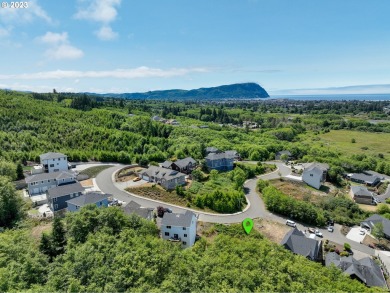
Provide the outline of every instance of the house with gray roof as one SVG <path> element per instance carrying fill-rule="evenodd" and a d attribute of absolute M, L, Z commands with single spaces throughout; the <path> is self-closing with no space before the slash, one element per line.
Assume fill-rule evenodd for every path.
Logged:
<path fill-rule="evenodd" d="M 377 214 L 374 214 L 362 222 L 360 224 L 361 227 L 369 230 L 372 231 L 372 230 L 376 224 L 380 223 L 383 225 L 383 229 L 384 237 L 389 240 L 390 240 L 390 220 L 387 219 Z"/>
<path fill-rule="evenodd" d="M 154 166 L 150 166 L 149 168 L 142 171 L 140 175 L 143 179 L 149 182 L 154 182 L 164 187 L 165 189 L 170 190 L 176 188 L 177 185 L 185 185 L 185 174 L 177 171 L 160 167 Z"/>
<path fill-rule="evenodd" d="M 309 164 L 303 164 L 304 168 L 304 170 L 302 174 L 302 180 L 307 184 L 319 190 L 322 184 L 325 180 L 326 180 L 327 172 L 329 168 L 329 164 L 319 163 L 311 163 Z"/>
<path fill-rule="evenodd" d="M 211 153 L 216 153 L 220 152 L 218 148 L 214 147 L 207 147 L 205 150 L 206 155 L 207 155 Z"/>
<path fill-rule="evenodd" d="M 172 164 L 172 161 L 167 160 L 160 164 L 161 167 L 165 168 L 170 169 Z"/>
<path fill-rule="evenodd" d="M 373 205 L 376 205 L 376 202 L 372 193 L 366 187 L 360 186 L 356 186 L 352 185 L 350 190 L 350 194 L 353 200 L 357 203 Z"/>
<path fill-rule="evenodd" d="M 42 171 L 48 173 L 56 172 L 61 171 L 67 171 L 69 168 L 68 159 L 67 161 L 67 156 L 61 153 L 52 152 L 48 152 L 41 155 L 40 156 L 40 163 L 42 167 Z"/>
<path fill-rule="evenodd" d="M 314 240 L 316 239 L 307 238 L 304 233 L 300 231 L 296 228 L 292 229 L 286 234 L 281 243 L 285 248 L 293 252 L 293 253 L 301 255 L 311 260 L 316 261 L 321 261 L 322 257 L 322 241 Z"/>
<path fill-rule="evenodd" d="M 153 213 L 154 209 L 152 208 L 147 208 L 143 207 L 139 204 L 134 201 L 130 201 L 126 206 L 122 207 L 124 213 L 128 215 L 135 214 L 145 219 L 149 220 L 153 220 Z"/>
<path fill-rule="evenodd" d="M 98 207 L 108 207 L 108 198 L 110 195 L 98 192 L 89 192 L 87 193 L 66 201 L 67 205 L 67 208 L 69 212 L 74 212 L 85 206 L 90 204 L 94 204 Z"/>
<path fill-rule="evenodd" d="M 67 171 L 57 171 L 59 172 L 43 173 L 37 174 L 29 176 L 30 177 L 25 178 L 25 181 L 28 186 L 28 191 L 30 196 L 32 196 L 44 193 L 51 188 L 53 188 L 63 184 L 65 184 L 76 181 L 76 176 L 73 172 Z"/>
<path fill-rule="evenodd" d="M 161 237 L 164 239 L 176 242 L 181 242 L 183 248 L 190 247 L 194 245 L 196 236 L 197 218 L 195 214 L 191 211 L 187 211 L 184 214 L 180 213 L 164 213 L 161 223 Z"/>
<path fill-rule="evenodd" d="M 209 170 L 228 171 L 233 170 L 234 164 L 234 157 L 231 153 L 221 152 L 219 153 L 210 153 L 205 157 L 205 161 L 206 165 Z"/>
<path fill-rule="evenodd" d="M 81 196 L 85 189 L 81 185 L 79 182 L 72 182 L 52 188 L 48 189 L 47 193 L 47 198 L 49 207 L 50 207 L 54 214 L 59 211 L 63 210 L 67 208 L 67 201 L 74 198 Z"/>
<path fill-rule="evenodd" d="M 181 159 L 176 161 L 171 164 L 170 168 L 177 171 L 187 174 L 189 174 L 195 169 L 197 165 L 196 161 L 192 158 L 190 157 L 186 157 L 188 158 Z"/>
<path fill-rule="evenodd" d="M 354 182 L 355 182 L 368 185 L 369 186 L 375 186 L 380 183 L 380 177 L 374 175 L 362 173 L 353 173 L 347 175 L 347 178 Z"/>
<path fill-rule="evenodd" d="M 369 287 L 381 287 L 387 289 L 387 285 L 382 271 L 379 265 L 375 263 L 373 259 L 369 257 L 364 258 L 358 261 L 351 256 L 344 256 L 342 257 L 334 252 L 330 252 L 325 257 L 325 265 L 328 266 L 334 265 L 342 270 L 345 274 L 349 275 L 352 279 L 356 279 L 363 283 Z"/>

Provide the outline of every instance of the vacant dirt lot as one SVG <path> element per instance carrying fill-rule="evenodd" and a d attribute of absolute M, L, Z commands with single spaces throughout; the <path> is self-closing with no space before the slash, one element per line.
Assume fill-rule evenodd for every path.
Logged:
<path fill-rule="evenodd" d="M 140 172 L 145 169 L 145 168 L 137 166 L 135 167 L 134 167 L 123 169 L 116 175 L 116 182 L 128 182 L 126 181 L 132 180 L 137 177 L 137 173 Z"/>
<path fill-rule="evenodd" d="M 273 242 L 280 244 L 285 235 L 285 234 L 292 228 L 283 224 L 264 219 L 255 219 L 254 222 L 254 229 L 255 229 L 261 233 L 267 238 L 271 240 Z"/>
<path fill-rule="evenodd" d="M 93 183 L 92 179 L 88 179 L 86 180 L 80 181 L 80 184 L 84 187 L 89 187 L 93 186 Z"/>
<path fill-rule="evenodd" d="M 31 236 L 36 240 L 40 240 L 41 236 L 44 232 L 48 232 L 51 231 L 52 227 L 52 224 L 50 223 L 46 223 L 44 222 L 39 225 L 35 227 L 32 228 L 31 232 Z"/>

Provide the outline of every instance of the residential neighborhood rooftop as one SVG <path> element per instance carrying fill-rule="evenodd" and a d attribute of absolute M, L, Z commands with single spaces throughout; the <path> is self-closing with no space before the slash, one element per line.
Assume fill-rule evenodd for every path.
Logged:
<path fill-rule="evenodd" d="M 314 260 L 316 259 L 320 249 L 320 241 L 314 240 L 316 239 L 307 238 L 304 233 L 300 231 L 296 228 L 289 231 L 282 240 L 281 244 L 296 254 L 304 256 Z"/>
<path fill-rule="evenodd" d="M 174 162 L 173 163 L 177 165 L 179 168 L 183 168 L 187 167 L 189 163 L 194 164 L 196 164 L 196 161 L 191 157 L 186 157 L 188 158 L 181 159 Z"/>
<path fill-rule="evenodd" d="M 352 191 L 354 195 L 363 196 L 372 196 L 372 193 L 365 187 L 356 185 L 352 185 L 351 188 Z"/>
<path fill-rule="evenodd" d="M 28 183 L 45 180 L 49 180 L 56 179 L 56 180 L 68 178 L 75 177 L 75 174 L 73 172 L 67 171 L 56 171 L 58 172 L 46 173 L 42 173 L 30 176 L 25 179 L 26 183 Z"/>
<path fill-rule="evenodd" d="M 140 174 L 145 174 L 150 177 L 165 178 L 163 179 L 169 180 L 183 176 L 185 176 L 185 174 L 177 171 L 160 167 L 155 166 L 151 166 L 147 169 L 145 170 Z"/>
<path fill-rule="evenodd" d="M 152 217 L 153 208 L 148 208 L 140 207 L 142 206 L 134 201 L 130 201 L 127 205 L 123 207 L 124 212 L 129 215 L 134 213 L 135 214 L 143 218 L 147 219 L 151 219 Z"/>
<path fill-rule="evenodd" d="M 63 196 L 69 194 L 77 193 L 78 192 L 82 192 L 85 190 L 79 182 L 72 182 L 74 183 L 70 183 L 63 185 L 48 189 L 47 194 L 49 199 L 50 198 L 54 198 Z"/>
<path fill-rule="evenodd" d="M 101 201 L 102 200 L 106 199 L 111 195 L 95 192 L 90 192 L 85 194 L 67 201 L 67 202 L 76 206 L 82 207 L 89 204 L 95 204 Z"/>
<path fill-rule="evenodd" d="M 161 224 L 165 226 L 187 227 L 191 225 L 192 220 L 195 215 L 194 213 L 190 211 L 186 211 L 184 214 L 180 213 L 164 213 L 164 215 Z"/>
<path fill-rule="evenodd" d="M 40 159 L 43 160 L 54 159 L 66 157 L 67 156 L 61 153 L 51 152 L 47 152 L 49 153 L 45 153 L 41 155 L 40 154 Z"/>

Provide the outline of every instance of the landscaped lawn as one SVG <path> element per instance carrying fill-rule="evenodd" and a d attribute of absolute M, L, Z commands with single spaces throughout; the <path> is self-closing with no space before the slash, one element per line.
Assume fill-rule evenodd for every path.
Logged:
<path fill-rule="evenodd" d="M 102 165 L 100 166 L 96 166 L 88 168 L 84 170 L 79 173 L 81 175 L 87 175 L 91 178 L 92 178 L 96 177 L 99 173 L 106 169 L 113 166 L 109 165 Z"/>
<path fill-rule="evenodd" d="M 331 130 L 330 132 L 319 135 L 322 142 L 329 143 L 329 147 L 337 150 L 345 154 L 359 154 L 361 153 L 377 155 L 375 154 L 381 153 L 388 159 L 390 159 L 390 150 L 389 146 L 390 138 L 390 133 L 379 133 L 365 132 L 345 130 Z M 355 139 L 355 143 L 352 143 L 352 139 Z M 367 150 L 362 149 L 367 147 Z"/>

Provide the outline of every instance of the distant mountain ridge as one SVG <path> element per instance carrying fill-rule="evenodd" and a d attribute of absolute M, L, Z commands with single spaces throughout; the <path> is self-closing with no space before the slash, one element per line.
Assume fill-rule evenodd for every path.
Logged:
<path fill-rule="evenodd" d="M 220 99 L 244 99 L 267 98 L 269 96 L 265 89 L 255 83 L 241 83 L 237 84 L 225 85 L 215 87 L 194 89 L 192 90 L 183 90 L 177 89 L 169 90 L 151 91 L 143 93 L 131 93 L 109 94 L 93 94 L 105 97 L 109 97 L 129 99 L 185 99 L 192 100 L 197 99 L 201 100 Z"/>

